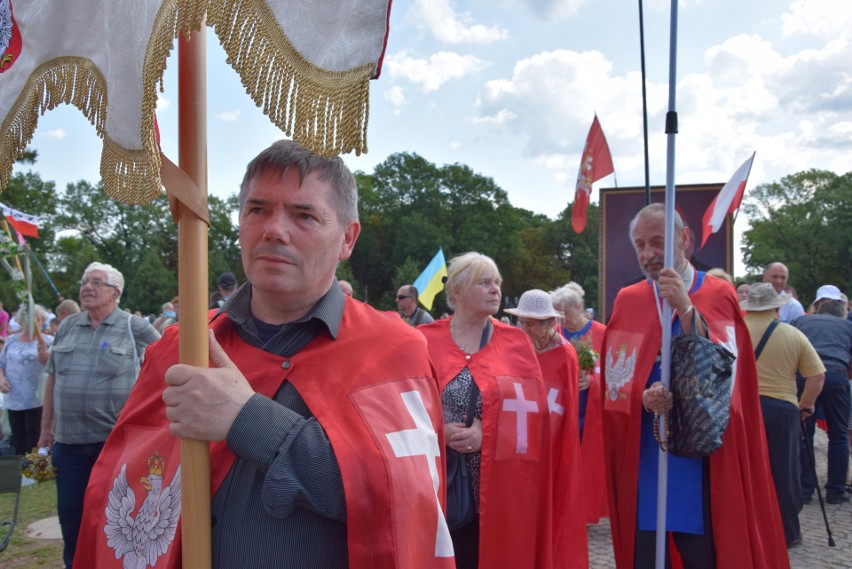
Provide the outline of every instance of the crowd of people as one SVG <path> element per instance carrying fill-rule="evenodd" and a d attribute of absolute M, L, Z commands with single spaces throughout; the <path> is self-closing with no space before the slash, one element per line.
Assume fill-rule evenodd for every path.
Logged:
<path fill-rule="evenodd" d="M 808 314 L 788 290 L 788 270 L 781 262 L 767 265 L 762 283 L 735 283 L 697 269 L 689 261 L 690 234 L 676 214 L 673 267 L 664 266 L 664 209 L 657 203 L 639 210 L 627 229 L 643 279 L 619 291 L 606 326 L 587 312 L 582 285 L 574 282 L 523 292 L 515 306 L 504 310 L 517 324 L 501 320 L 503 276 L 492 258 L 472 251 L 450 261 L 444 289 L 452 314 L 436 319 L 421 305 L 415 285 L 401 284 L 396 294 L 397 312 L 382 312 L 352 298 L 352 284 L 334 278 L 338 263 L 350 256 L 360 233 L 355 178 L 339 158 L 321 157 L 290 141 L 277 141 L 248 164 L 238 198 L 243 284 L 230 271 L 220 275 L 210 299 L 209 368 L 179 364 L 179 298 L 165 301 L 157 318 L 140 318 L 118 308 L 125 280 L 112 266 L 93 262 L 79 281 L 81 304 L 63 301 L 52 320 L 42 307 L 24 308 L 14 316 L 22 329 L 6 337 L 0 356 L 0 387 L 11 422 L 13 451 L 21 455 L 35 446 L 52 448 L 66 567 L 96 567 L 104 559 L 122 559 L 125 566 L 180 566 L 181 437 L 210 442 L 212 560 L 215 567 L 420 568 L 579 568 L 588 566 L 586 526 L 608 516 L 617 568 L 654 567 L 656 552 L 658 454 L 677 396 L 662 383 L 664 327 L 675 337 L 696 332 L 735 355 L 720 448 L 704 456 L 668 456 L 665 557 L 689 567 L 789 567 L 787 549 L 802 541 L 797 515 L 817 487 L 802 436 L 813 437 L 815 418 L 825 418 L 829 435 L 827 501 L 833 504 L 847 502 L 852 334 L 845 297 L 837 287 L 825 284 Z M 672 308 L 672 321 L 664 320 L 664 302 Z"/>

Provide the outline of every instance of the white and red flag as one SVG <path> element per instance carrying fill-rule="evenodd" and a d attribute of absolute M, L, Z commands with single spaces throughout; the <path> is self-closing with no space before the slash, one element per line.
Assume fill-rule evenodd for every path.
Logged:
<path fill-rule="evenodd" d="M 703 247 L 711 234 L 716 233 L 722 225 L 727 215 L 735 212 L 739 207 L 742 200 L 750 171 L 756 151 L 738 169 L 731 178 L 723 187 L 711 203 L 703 216 L 702 240 L 699 249 Z"/>
<path fill-rule="evenodd" d="M 6 219 L 16 230 L 19 234 L 30 237 L 38 238 L 38 230 L 40 223 L 40 218 L 36 216 L 24 213 L 0 203 L 0 211 Z"/>
<path fill-rule="evenodd" d="M 576 233 L 580 233 L 586 228 L 587 211 L 593 183 L 598 180 L 614 172 L 610 151 L 605 137 L 599 122 L 595 114 L 593 122 L 587 137 L 579 169 L 572 213 L 571 224 Z"/>

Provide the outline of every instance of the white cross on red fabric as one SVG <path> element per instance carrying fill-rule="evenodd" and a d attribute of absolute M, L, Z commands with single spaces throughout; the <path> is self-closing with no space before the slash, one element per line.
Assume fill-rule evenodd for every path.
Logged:
<path fill-rule="evenodd" d="M 438 496 L 440 481 L 438 470 L 438 463 L 441 455 L 438 436 L 433 427 L 427 410 L 418 391 L 408 391 L 400 394 L 405 406 L 415 423 L 415 428 L 395 432 L 387 433 L 386 436 L 397 458 L 422 456 L 426 457 L 435 495 L 435 500 L 438 516 L 435 553 L 435 557 L 452 557 L 454 552 L 446 520 L 443 513 Z"/>
<path fill-rule="evenodd" d="M 526 454 L 528 450 L 528 419 L 527 415 L 531 413 L 537 413 L 539 410 L 537 401 L 525 400 L 522 384 L 518 382 L 513 382 L 516 398 L 512 399 L 505 399 L 503 402 L 503 411 L 513 412 L 517 413 L 517 427 L 516 454 Z"/>
<path fill-rule="evenodd" d="M 559 415 L 564 415 L 565 411 L 565 407 L 555 402 L 559 394 L 559 390 L 556 388 L 551 388 L 548 394 L 548 409 L 550 413 L 555 413 Z"/>

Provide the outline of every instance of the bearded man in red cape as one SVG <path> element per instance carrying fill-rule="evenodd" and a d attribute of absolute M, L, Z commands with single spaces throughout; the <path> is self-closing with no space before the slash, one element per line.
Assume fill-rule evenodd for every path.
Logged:
<path fill-rule="evenodd" d="M 705 334 L 705 322 L 712 340 L 723 345 L 736 356 L 729 422 L 721 447 L 708 457 L 691 459 L 668 455 L 668 495 L 666 516 L 670 559 L 691 569 L 738 567 L 765 568 L 789 568 L 784 535 L 772 481 L 758 395 L 755 362 L 748 331 L 745 326 L 733 287 L 690 266 L 684 254 L 690 237 L 677 213 L 675 223 L 674 268 L 663 268 L 665 207 L 658 203 L 644 207 L 631 222 L 629 235 L 646 279 L 619 291 L 607 329 L 602 352 L 605 448 L 609 484 L 610 512 L 616 566 L 622 569 L 654 567 L 657 490 L 658 447 L 653 432 L 654 413 L 666 412 L 672 397 L 659 381 L 663 298 L 669 302 L 677 316 L 670 323 L 673 335 L 690 333 L 693 317 L 698 334 Z"/>
<path fill-rule="evenodd" d="M 454 568 L 453 547 L 441 506 L 445 492 L 441 405 L 424 338 L 393 315 L 382 314 L 342 294 L 334 276 L 338 262 L 349 257 L 360 232 L 355 179 L 340 158 L 323 158 L 290 141 L 277 141 L 249 164 L 240 190 L 240 243 L 247 282 L 215 313 L 210 332 L 210 369 L 178 364 L 177 327 L 171 327 L 164 338 L 148 351 L 139 380 L 100 456 L 86 493 L 84 521 L 74 567 L 180 567 L 180 437 L 211 441 L 212 559 L 216 567 L 297 567 L 371 569 Z"/>

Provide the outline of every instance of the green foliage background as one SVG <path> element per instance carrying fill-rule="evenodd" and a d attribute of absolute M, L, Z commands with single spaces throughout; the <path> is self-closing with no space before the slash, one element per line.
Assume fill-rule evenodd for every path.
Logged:
<path fill-rule="evenodd" d="M 471 250 L 487 254 L 495 260 L 504 278 L 503 295 L 510 304 L 531 287 L 551 290 L 573 279 L 586 289 L 586 305 L 598 309 L 599 211 L 595 204 L 590 204 L 587 229 L 579 236 L 570 228 L 571 204 L 553 218 L 512 206 L 506 192 L 492 180 L 461 163 L 439 166 L 414 153 L 400 152 L 390 156 L 370 173 L 355 172 L 360 196 L 361 235 L 351 259 L 339 265 L 338 276 L 353 283 L 356 297 L 384 310 L 395 309 L 394 297 L 398 287 L 415 279 L 441 246 L 448 259 Z M 78 181 L 59 192 L 53 182 L 42 180 L 36 170 L 37 153 L 30 151 L 21 159 L 1 200 L 11 207 L 43 217 L 40 239 L 30 240 L 31 247 L 64 298 L 77 298 L 77 283 L 86 265 L 96 260 L 114 265 L 125 275 L 126 288 L 120 305 L 146 314 L 158 314 L 162 303 L 177 295 L 177 236 L 165 196 L 143 207 L 117 203 L 104 193 L 100 183 Z M 847 291 L 852 283 L 852 175 L 810 170 L 747 190 L 743 210 L 751 225 L 744 235 L 743 260 L 754 280 L 767 262 L 781 260 L 790 267 L 790 281 L 806 303 L 821 284 L 832 283 Z M 238 242 L 236 194 L 225 198 L 210 196 L 209 285 L 213 292 L 217 275 L 228 270 L 244 281 Z M 43 274 L 33 266 L 35 300 L 51 307 L 59 300 Z M 16 303 L 10 278 L 0 277 L 0 298 L 10 310 Z M 443 293 L 436 298 L 432 311 L 436 316 L 448 310 Z"/>

